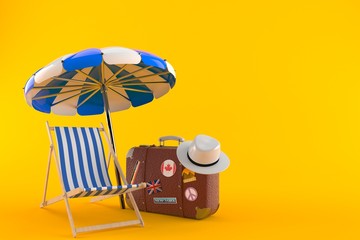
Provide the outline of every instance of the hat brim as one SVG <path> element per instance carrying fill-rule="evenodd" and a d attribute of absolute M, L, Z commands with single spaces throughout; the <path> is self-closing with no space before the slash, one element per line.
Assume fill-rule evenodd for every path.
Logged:
<path fill-rule="evenodd" d="M 230 163 L 229 159 L 225 153 L 221 152 L 220 155 L 219 161 L 215 164 L 211 166 L 199 166 L 194 164 L 189 160 L 188 155 L 188 151 L 190 144 L 191 146 L 192 141 L 187 141 L 180 144 L 177 149 L 177 156 L 182 165 L 186 168 L 196 173 L 205 174 L 215 174 L 223 171 L 227 169 Z"/>

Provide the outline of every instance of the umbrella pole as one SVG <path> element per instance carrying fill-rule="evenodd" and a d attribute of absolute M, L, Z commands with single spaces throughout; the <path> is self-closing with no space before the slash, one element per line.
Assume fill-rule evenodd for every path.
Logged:
<path fill-rule="evenodd" d="M 109 106 L 107 96 L 106 91 L 103 91 L 104 105 L 105 106 L 106 118 L 110 135 L 110 139 L 113 147 L 114 152 L 116 153 L 115 141 L 114 140 L 113 132 L 111 119 Z M 122 185 L 121 182 L 119 170 L 115 167 L 116 180 L 118 185 Z M 124 197 L 122 193 L 121 195 L 119 195 L 122 209 L 125 209 L 125 206 Z"/>

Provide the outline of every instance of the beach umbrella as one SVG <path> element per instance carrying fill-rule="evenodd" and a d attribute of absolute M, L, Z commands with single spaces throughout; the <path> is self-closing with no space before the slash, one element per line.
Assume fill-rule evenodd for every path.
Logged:
<path fill-rule="evenodd" d="M 25 97 L 28 105 L 41 112 L 62 115 L 80 115 L 84 116 L 101 114 L 105 113 L 110 137 L 116 151 L 113 130 L 110 113 L 125 110 L 131 107 L 137 107 L 149 103 L 155 98 L 161 97 L 174 87 L 176 78 L 174 69 L 170 63 L 162 58 L 147 52 L 120 47 L 99 48 L 94 48 L 81 51 L 77 53 L 66 55 L 57 59 L 33 74 L 27 82 L 24 89 Z M 116 172 L 118 184 L 121 184 L 118 171 Z M 123 208 L 125 207 L 122 195 L 121 202 Z"/>

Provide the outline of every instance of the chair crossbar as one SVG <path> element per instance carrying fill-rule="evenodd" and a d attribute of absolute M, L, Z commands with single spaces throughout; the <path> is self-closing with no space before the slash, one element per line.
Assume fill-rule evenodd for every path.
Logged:
<path fill-rule="evenodd" d="M 141 224 L 142 223 L 138 220 L 128 220 L 130 221 L 125 221 L 121 222 L 106 224 L 99 225 L 80 227 L 76 228 L 76 232 L 79 233 L 93 231 L 109 229 L 113 228 L 124 227 L 128 226 Z"/>

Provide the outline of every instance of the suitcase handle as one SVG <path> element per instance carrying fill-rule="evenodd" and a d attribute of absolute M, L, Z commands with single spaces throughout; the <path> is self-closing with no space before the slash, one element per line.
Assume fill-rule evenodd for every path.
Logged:
<path fill-rule="evenodd" d="M 177 136 L 164 136 L 159 138 L 160 146 L 164 146 L 165 142 L 165 141 L 172 140 L 178 141 L 179 145 L 180 145 L 181 142 L 184 142 L 184 138 Z"/>

